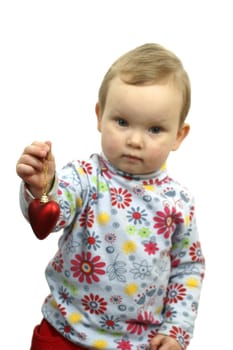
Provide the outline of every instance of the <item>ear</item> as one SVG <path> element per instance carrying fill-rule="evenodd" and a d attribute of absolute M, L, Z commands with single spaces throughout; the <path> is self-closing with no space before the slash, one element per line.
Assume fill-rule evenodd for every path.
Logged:
<path fill-rule="evenodd" d="M 95 111 L 97 118 L 97 127 L 98 131 L 102 132 L 101 131 L 101 122 L 102 118 L 101 115 L 101 111 L 99 103 L 97 102 L 95 107 Z"/>
<path fill-rule="evenodd" d="M 179 129 L 177 133 L 176 140 L 173 146 L 172 150 L 175 151 L 179 148 L 181 144 L 188 134 L 190 130 L 190 125 L 188 124 L 183 124 Z"/>

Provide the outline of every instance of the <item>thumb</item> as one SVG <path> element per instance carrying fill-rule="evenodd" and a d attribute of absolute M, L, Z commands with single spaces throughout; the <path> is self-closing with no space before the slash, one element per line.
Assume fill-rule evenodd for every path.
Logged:
<path fill-rule="evenodd" d="M 49 148 L 49 150 L 46 157 L 47 160 L 52 160 L 53 156 L 52 158 L 52 145 L 51 141 L 45 141 L 45 144 L 47 144 Z"/>
<path fill-rule="evenodd" d="M 47 155 L 45 159 L 47 160 L 47 167 L 48 165 L 47 172 L 48 189 L 49 191 L 54 181 L 55 171 L 56 166 L 55 161 L 54 154 L 53 156 L 52 149 L 52 145 L 51 141 L 45 141 L 45 143 L 49 148 Z"/>

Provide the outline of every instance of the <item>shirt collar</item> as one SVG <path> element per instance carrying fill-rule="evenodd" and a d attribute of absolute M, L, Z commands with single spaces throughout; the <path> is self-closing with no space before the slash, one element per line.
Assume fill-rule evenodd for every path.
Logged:
<path fill-rule="evenodd" d="M 117 174 L 123 177 L 131 179 L 140 180 L 147 180 L 154 179 L 158 181 L 162 181 L 164 178 L 168 176 L 167 172 L 166 165 L 162 166 L 162 168 L 154 172 L 147 174 L 133 174 L 127 173 L 118 169 L 112 165 L 103 152 L 99 155 L 99 161 L 102 173 L 104 171 L 108 172 L 112 174 Z"/>

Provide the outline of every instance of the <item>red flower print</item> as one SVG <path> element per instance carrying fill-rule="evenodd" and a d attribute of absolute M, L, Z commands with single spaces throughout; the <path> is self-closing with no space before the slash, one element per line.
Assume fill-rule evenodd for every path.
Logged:
<path fill-rule="evenodd" d="M 172 268 L 173 268 L 177 267 L 180 263 L 180 259 L 178 258 L 174 258 L 173 260 L 172 258 L 171 264 Z"/>
<path fill-rule="evenodd" d="M 155 184 L 155 180 L 153 179 L 148 179 L 150 180 L 143 181 L 143 185 L 146 186 L 151 186 Z"/>
<path fill-rule="evenodd" d="M 61 252 L 56 255 L 58 256 L 55 256 L 54 261 L 53 259 L 52 265 L 55 271 L 60 272 L 62 272 L 64 261 L 62 257 L 62 253 Z"/>
<path fill-rule="evenodd" d="M 164 234 L 164 237 L 167 238 L 175 231 L 176 225 L 184 222 L 183 218 L 181 216 L 183 215 L 179 212 L 176 212 L 176 208 L 172 206 L 171 210 L 167 205 L 164 209 L 164 212 L 160 211 L 157 212 L 157 216 L 152 219 L 157 223 L 154 226 L 154 228 L 158 228 L 158 234 Z"/>
<path fill-rule="evenodd" d="M 92 171 L 93 169 L 91 164 L 87 162 L 83 161 L 81 162 L 84 172 L 90 175 L 92 174 Z"/>
<path fill-rule="evenodd" d="M 161 186 L 162 184 L 166 184 L 172 181 L 173 180 L 169 177 L 167 176 L 161 180 L 157 179 L 155 181 L 156 185 Z"/>
<path fill-rule="evenodd" d="M 135 320 L 133 319 L 128 321 L 129 325 L 127 326 L 127 330 L 132 334 L 134 334 L 141 335 L 143 331 L 146 331 L 148 327 L 147 325 L 150 324 L 154 324 L 155 322 L 155 320 L 153 314 L 150 312 L 144 311 L 144 312 L 139 314 L 137 320 Z"/>
<path fill-rule="evenodd" d="M 148 335 L 148 342 L 150 343 L 153 338 L 158 334 L 158 329 L 153 329 Z"/>
<path fill-rule="evenodd" d="M 110 298 L 110 302 L 113 304 L 118 304 L 118 305 L 122 303 L 122 297 L 119 295 L 114 295 Z"/>
<path fill-rule="evenodd" d="M 92 315 L 93 313 L 97 315 L 105 313 L 107 309 L 107 303 L 104 298 L 99 296 L 100 295 L 94 295 L 92 292 L 89 296 L 87 295 L 86 294 L 82 300 L 82 305 L 83 305 L 85 310 L 90 312 Z"/>
<path fill-rule="evenodd" d="M 72 333 L 72 331 L 71 326 L 67 324 L 68 325 L 65 325 L 63 329 L 64 333 L 68 335 L 68 334 Z"/>
<path fill-rule="evenodd" d="M 129 206 L 132 200 L 132 196 L 126 189 L 120 188 L 111 188 L 110 191 L 112 200 L 112 204 L 113 206 L 117 206 L 119 208 L 124 208 Z"/>
<path fill-rule="evenodd" d="M 68 305 L 72 303 L 73 299 L 73 297 L 69 292 L 66 287 L 60 286 L 59 289 L 59 298 L 63 304 L 64 304 Z"/>
<path fill-rule="evenodd" d="M 101 174 L 107 175 L 105 176 L 109 179 L 110 179 L 114 176 L 114 172 L 113 172 L 109 169 L 108 169 L 107 165 L 106 167 L 102 167 L 101 172 Z M 103 163 L 106 165 L 106 164 L 104 161 Z"/>
<path fill-rule="evenodd" d="M 193 244 L 190 248 L 189 253 L 189 254 L 194 262 L 202 262 L 200 263 L 204 262 L 204 258 L 202 254 L 201 246 L 199 241 L 194 243 Z"/>
<path fill-rule="evenodd" d="M 182 349 L 186 349 L 186 348 L 189 344 L 189 337 L 188 333 L 186 333 L 183 329 L 179 327 L 173 326 L 171 330 L 170 331 L 170 336 L 174 338 L 181 344 L 182 348 Z"/>
<path fill-rule="evenodd" d="M 65 316 L 67 313 L 65 307 L 64 307 L 60 304 L 57 305 L 57 306 L 63 316 Z"/>
<path fill-rule="evenodd" d="M 104 237 L 105 241 L 109 244 L 112 244 L 116 241 L 117 237 L 115 233 L 112 233 L 111 232 L 107 233 Z"/>
<path fill-rule="evenodd" d="M 91 284 L 93 280 L 95 282 L 99 282 L 100 279 L 99 279 L 98 275 L 103 275 L 106 273 L 105 272 L 102 268 L 106 265 L 105 262 L 100 261 L 101 257 L 99 256 L 94 256 L 93 258 L 90 252 L 85 253 L 83 251 L 81 255 L 78 254 L 74 256 L 76 258 L 71 260 L 71 265 L 72 263 L 71 271 L 73 271 L 73 277 L 78 278 L 79 282 L 81 282 L 81 283 L 85 281 L 89 284 Z"/>
<path fill-rule="evenodd" d="M 195 207 L 193 206 L 192 205 L 190 209 L 190 213 L 189 218 L 191 222 L 192 219 L 195 211 Z"/>
<path fill-rule="evenodd" d="M 156 322 L 152 312 L 144 311 L 143 312 L 139 314 L 138 319 L 141 322 L 145 324 L 150 324 L 148 325 L 155 324 L 156 324 Z"/>
<path fill-rule="evenodd" d="M 176 283 L 169 286 L 167 292 L 166 303 L 176 303 L 182 300 L 186 295 L 186 288 L 181 284 Z"/>
<path fill-rule="evenodd" d="M 65 321 L 66 322 L 60 322 L 59 329 L 61 333 L 63 333 L 66 338 L 70 339 L 70 336 L 75 334 L 74 333 L 74 332 L 71 326 Z"/>
<path fill-rule="evenodd" d="M 142 209 L 141 211 L 140 207 L 135 208 L 133 207 L 129 209 L 127 212 L 127 217 L 129 221 L 129 222 L 133 222 L 136 225 L 138 223 L 142 224 L 141 223 L 146 221 L 147 214 L 145 209 Z"/>
<path fill-rule="evenodd" d="M 130 350 L 132 349 L 132 345 L 129 340 L 126 340 L 122 339 L 122 340 L 118 342 L 117 349 L 124 350 Z"/>
<path fill-rule="evenodd" d="M 145 186 L 150 185 L 154 185 L 161 186 L 162 184 L 166 184 L 172 181 L 173 180 L 169 177 L 167 176 L 161 180 L 157 179 L 152 179 L 144 181 L 143 182 L 143 183 Z"/>
<path fill-rule="evenodd" d="M 149 255 L 153 255 L 157 253 L 155 252 L 159 250 L 159 249 L 157 245 L 158 244 L 152 241 L 150 241 L 144 244 L 144 251 Z"/>
<path fill-rule="evenodd" d="M 86 226 L 90 228 L 91 228 L 94 222 L 94 213 L 92 209 L 90 208 L 92 207 L 88 207 L 81 216 L 79 222 L 80 220 L 80 226 L 82 227 L 86 227 Z"/>

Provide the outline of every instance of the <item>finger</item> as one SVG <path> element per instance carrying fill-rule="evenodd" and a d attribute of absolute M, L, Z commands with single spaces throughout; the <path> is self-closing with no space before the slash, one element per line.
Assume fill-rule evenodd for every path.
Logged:
<path fill-rule="evenodd" d="M 32 172 L 42 172 L 43 170 L 43 158 L 39 158 L 31 155 L 29 154 L 23 154 L 19 160 L 17 164 L 17 166 L 21 165 L 29 167 L 32 169 Z"/>
<path fill-rule="evenodd" d="M 163 335 L 156 335 L 152 340 L 150 346 L 150 350 L 157 350 L 161 349 L 161 347 L 164 337 Z"/>
<path fill-rule="evenodd" d="M 29 155 L 42 159 L 46 157 L 49 150 L 49 148 L 47 144 L 41 142 L 35 141 L 30 145 L 28 146 L 24 149 L 22 156 L 27 155 Z"/>
<path fill-rule="evenodd" d="M 181 350 L 181 348 L 177 341 L 175 339 L 168 336 L 160 335 L 158 335 L 154 337 L 151 342 L 151 346 L 150 350 Z"/>

